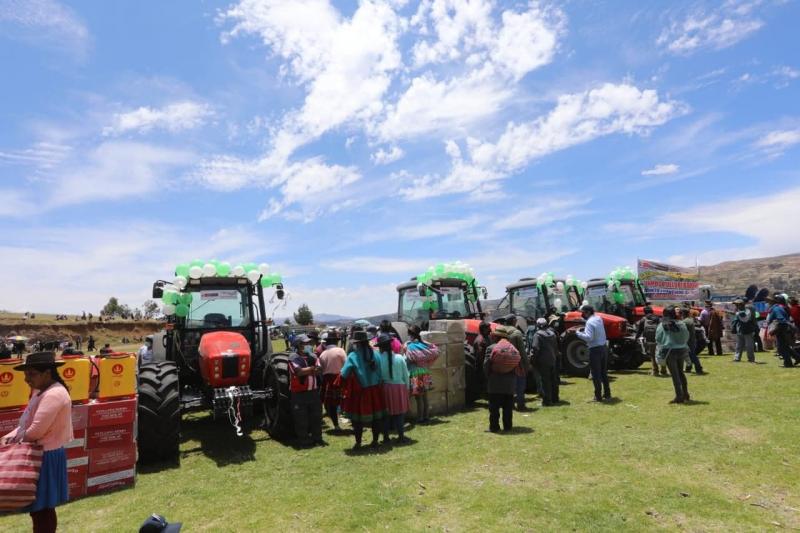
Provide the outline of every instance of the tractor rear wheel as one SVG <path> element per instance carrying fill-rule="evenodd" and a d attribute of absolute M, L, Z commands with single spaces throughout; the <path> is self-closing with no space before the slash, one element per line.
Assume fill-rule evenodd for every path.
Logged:
<path fill-rule="evenodd" d="M 289 372 L 289 355 L 285 353 L 280 353 L 272 356 L 269 362 L 265 368 L 264 383 L 267 394 L 264 406 L 266 431 L 274 438 L 284 438 L 290 435 L 293 427 L 290 405 Z"/>
<path fill-rule="evenodd" d="M 574 376 L 585 377 L 589 375 L 589 352 L 588 347 L 585 342 L 576 336 L 568 336 L 562 344 L 563 348 L 562 353 L 562 369 L 566 374 Z"/>
<path fill-rule="evenodd" d="M 145 463 L 160 461 L 179 461 L 180 427 L 181 416 L 180 409 L 180 394 L 178 370 L 174 362 L 164 362 L 142 364 L 139 370 L 138 383 L 138 447 L 140 462 Z"/>

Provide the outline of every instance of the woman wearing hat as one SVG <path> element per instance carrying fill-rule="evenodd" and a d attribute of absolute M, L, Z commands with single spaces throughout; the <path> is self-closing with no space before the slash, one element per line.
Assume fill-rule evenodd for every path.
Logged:
<path fill-rule="evenodd" d="M 13 368 L 24 372 L 26 383 L 35 391 L 21 417 L 17 428 L 2 438 L 2 443 L 30 442 L 41 445 L 44 451 L 39 479 L 37 485 L 35 501 L 23 510 L 30 513 L 33 523 L 34 532 L 55 532 L 57 525 L 56 506 L 68 501 L 67 461 L 64 445 L 73 439 L 73 432 L 71 414 L 71 400 L 65 384 L 55 369 L 65 363 L 55 360 L 54 352 L 37 352 L 29 355 L 24 363 Z"/>
<path fill-rule="evenodd" d="M 350 419 L 354 430 L 355 442 L 354 450 L 361 447 L 363 431 L 365 426 L 371 426 L 373 439 L 371 445 L 374 447 L 378 446 L 385 411 L 381 381 L 381 373 L 377 357 L 369 342 L 367 331 L 354 331 L 352 340 L 353 345 L 344 365 L 341 371 L 341 377 L 344 382 L 342 408 L 345 417 Z"/>

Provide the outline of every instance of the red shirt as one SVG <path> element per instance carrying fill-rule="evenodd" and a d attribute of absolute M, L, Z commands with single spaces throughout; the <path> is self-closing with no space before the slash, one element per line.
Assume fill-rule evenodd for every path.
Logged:
<path fill-rule="evenodd" d="M 789 306 L 788 310 L 790 315 L 796 326 L 800 327 L 800 304 L 796 304 Z"/>

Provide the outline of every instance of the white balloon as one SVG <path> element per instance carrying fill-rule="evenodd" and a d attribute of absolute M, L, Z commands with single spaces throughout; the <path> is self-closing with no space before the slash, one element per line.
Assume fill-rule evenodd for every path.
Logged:
<path fill-rule="evenodd" d="M 588 288 L 588 282 L 585 281 L 581 283 L 581 287 L 584 289 Z"/>
<path fill-rule="evenodd" d="M 211 263 L 206 263 L 203 267 L 203 276 L 206 277 L 212 277 L 216 276 L 216 266 Z"/>
<path fill-rule="evenodd" d="M 173 285 L 175 285 L 178 289 L 182 289 L 181 290 L 185 288 L 188 282 L 187 278 L 183 276 L 176 276 L 173 281 Z"/>
<path fill-rule="evenodd" d="M 589 305 L 589 301 L 586 299 L 584 299 L 582 303 L 582 307 L 583 306 Z"/>
<path fill-rule="evenodd" d="M 554 302 L 556 309 L 560 311 L 563 303 L 561 299 L 560 298 L 556 298 Z"/>
<path fill-rule="evenodd" d="M 237 265 L 232 269 L 232 273 L 234 277 L 242 277 L 245 275 L 245 271 L 243 267 L 241 265 Z"/>
<path fill-rule="evenodd" d="M 258 265 L 258 271 L 263 275 L 268 275 L 269 273 L 269 265 L 266 263 L 262 263 Z"/>
<path fill-rule="evenodd" d="M 198 266 L 194 266 L 189 269 L 189 275 L 191 279 L 197 279 L 201 278 L 203 273 L 203 269 Z"/>
<path fill-rule="evenodd" d="M 164 315 L 169 316 L 174 314 L 175 312 L 176 306 L 174 305 L 163 305 L 162 307 L 162 311 Z"/>
<path fill-rule="evenodd" d="M 559 290 L 563 290 L 564 288 L 564 283 L 560 281 L 559 280 L 556 284 L 556 288 Z"/>
<path fill-rule="evenodd" d="M 250 282 L 254 284 L 257 283 L 261 276 L 261 273 L 257 270 L 252 270 L 247 273 L 247 278 Z"/>

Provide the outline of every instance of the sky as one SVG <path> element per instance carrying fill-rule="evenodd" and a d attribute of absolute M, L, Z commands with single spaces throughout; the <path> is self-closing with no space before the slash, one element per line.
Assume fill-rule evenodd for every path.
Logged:
<path fill-rule="evenodd" d="M 800 252 L 800 31 L 800 6 L 796 0 L 732 0 L 721 2 L 494 2 L 487 0 L 376 1 L 276 0 L 165 2 L 149 0 L 115 1 L 0 0 L 0 277 L 0 310 L 72 313 L 98 310 L 111 296 L 140 307 L 156 279 L 172 279 L 175 265 L 195 258 L 264 263 L 283 275 L 289 298 L 275 315 L 284 316 L 306 302 L 313 311 L 357 317 L 396 310 L 396 285 L 440 261 L 469 262 L 495 299 L 509 282 L 546 271 L 588 279 L 643 258 L 689 265 Z"/>

